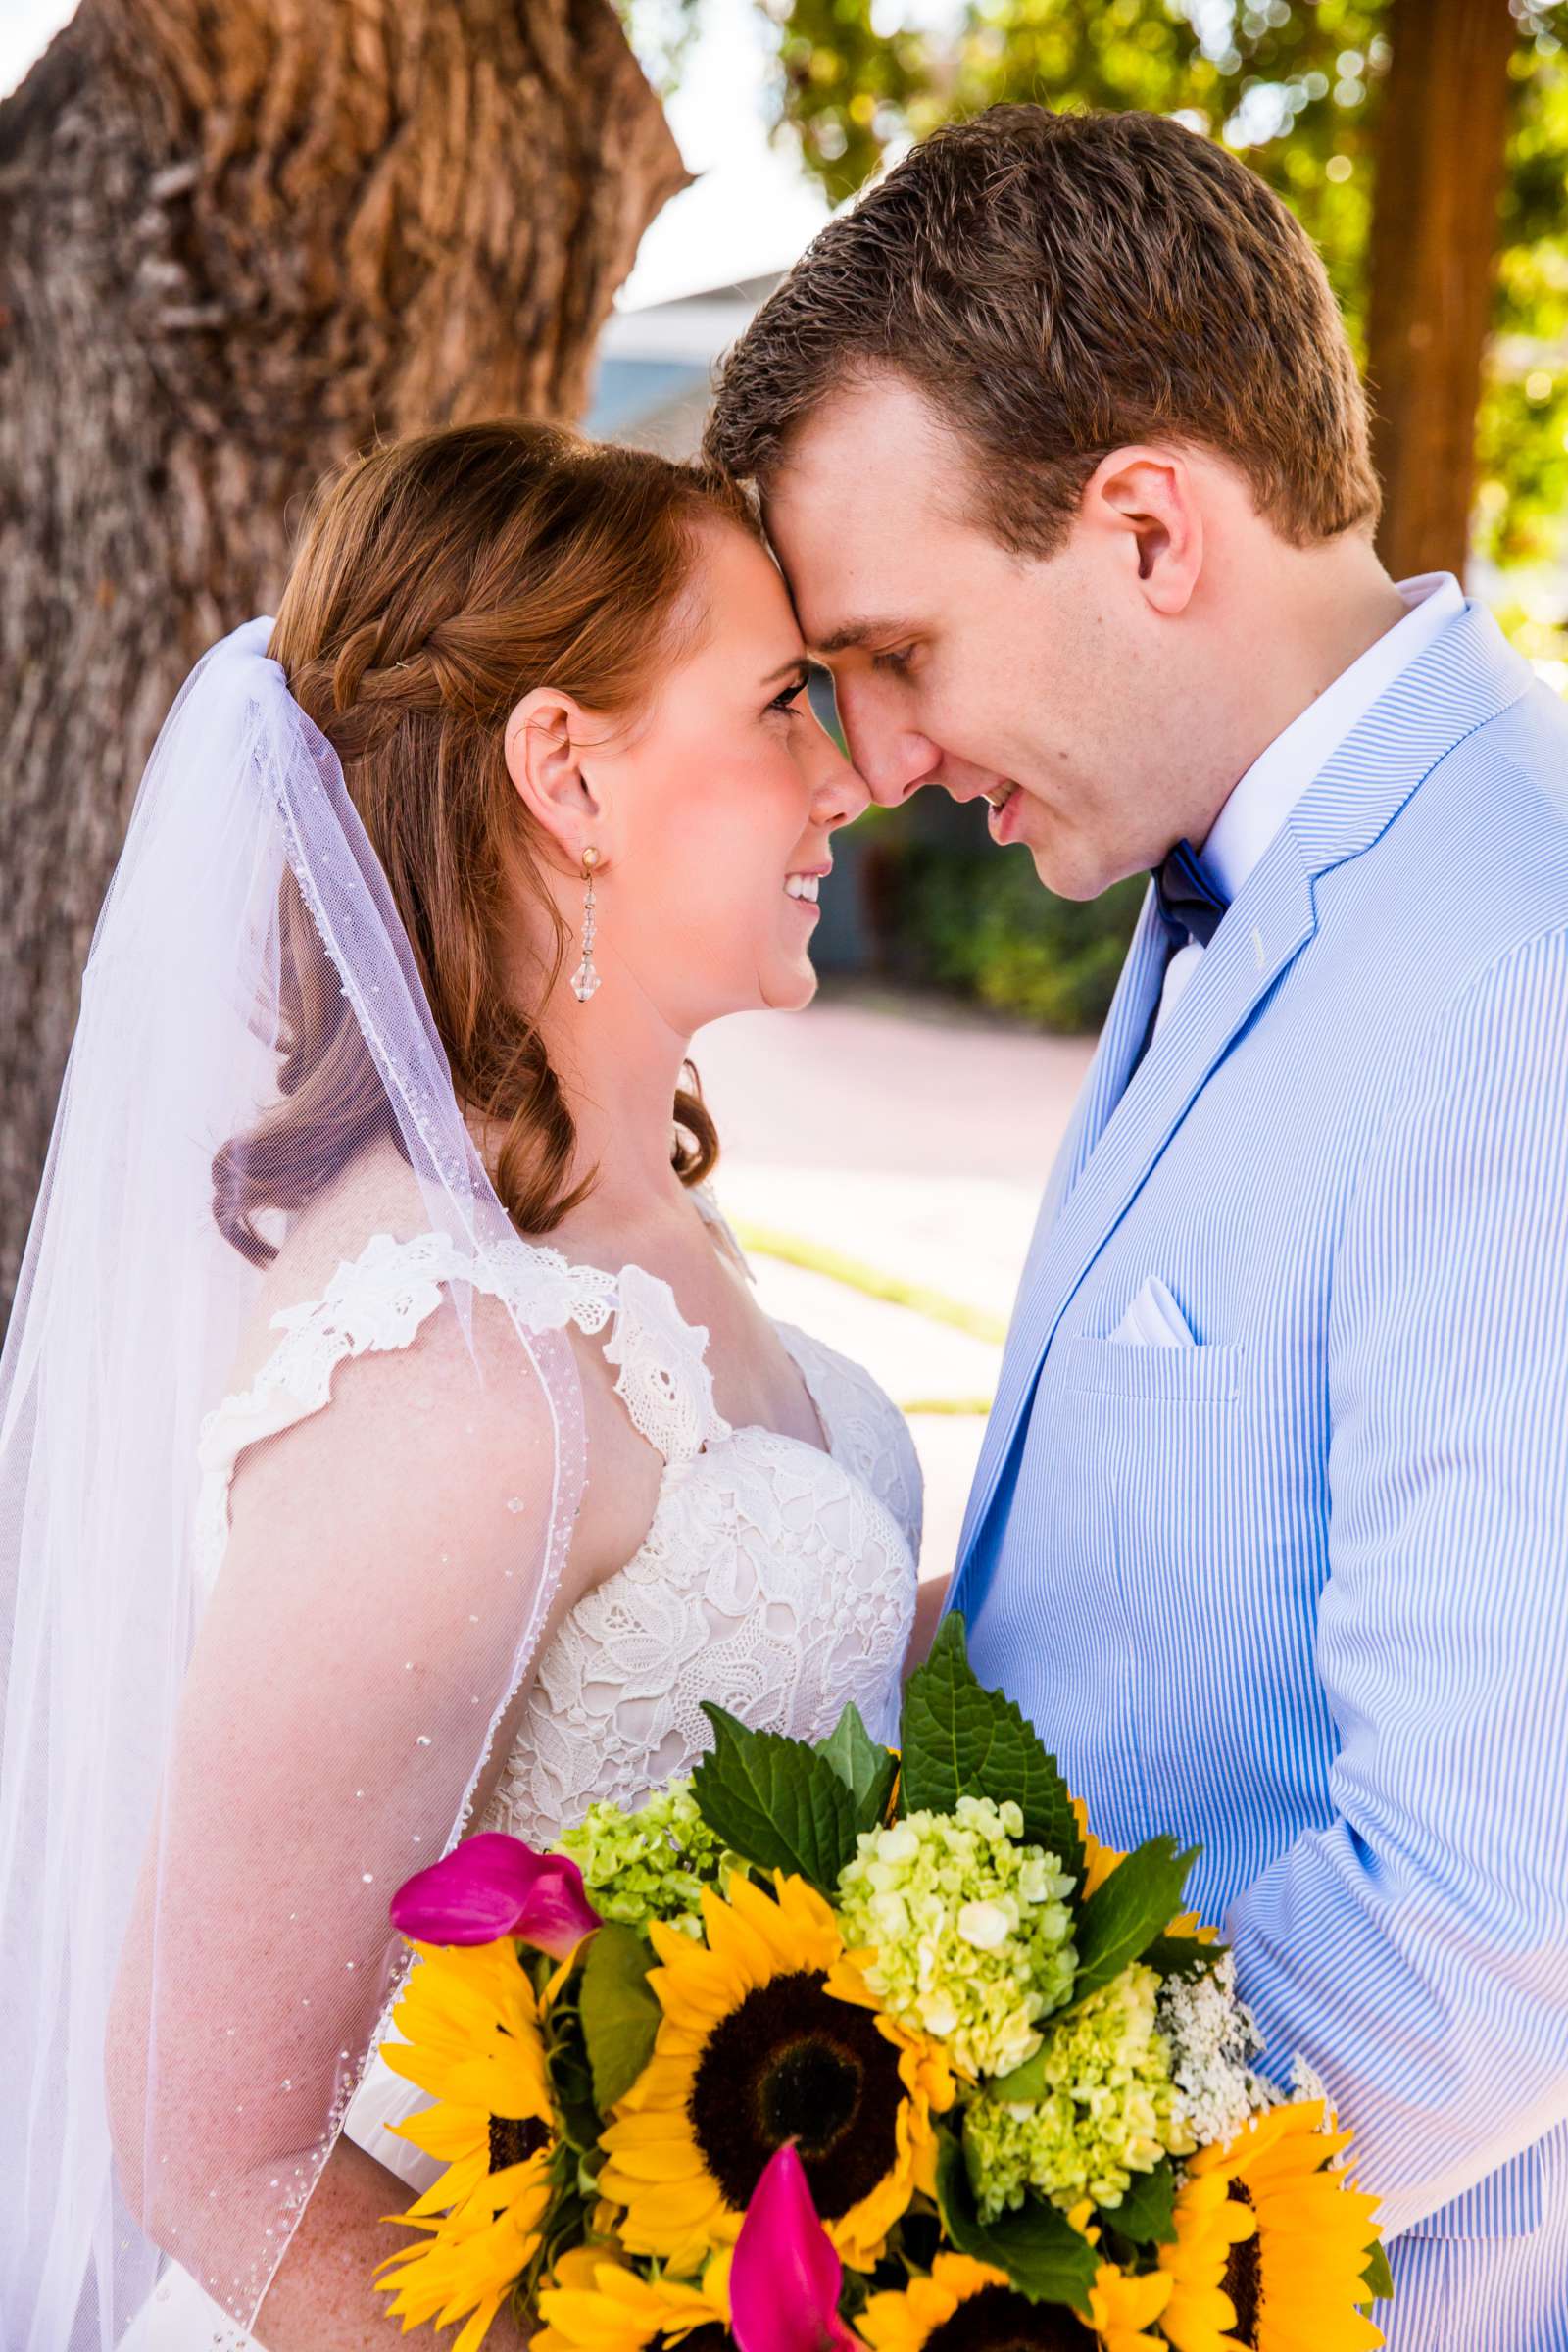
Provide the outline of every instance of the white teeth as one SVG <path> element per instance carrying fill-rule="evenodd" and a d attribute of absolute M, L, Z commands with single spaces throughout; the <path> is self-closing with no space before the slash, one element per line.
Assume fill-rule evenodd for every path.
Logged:
<path fill-rule="evenodd" d="M 786 879 L 785 889 L 789 896 L 815 904 L 819 901 L 819 877 L 815 875 L 790 874 Z"/>

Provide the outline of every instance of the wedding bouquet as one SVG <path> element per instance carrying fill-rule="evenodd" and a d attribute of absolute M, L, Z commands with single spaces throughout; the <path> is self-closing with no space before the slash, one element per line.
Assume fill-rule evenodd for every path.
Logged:
<path fill-rule="evenodd" d="M 1193 1856 L 1161 1836 L 1124 1856 L 1102 1845 L 1017 1707 L 980 1687 L 967 1663 L 961 1620 L 950 1616 L 906 1689 L 899 1752 L 873 1742 L 853 1706 L 816 1746 L 751 1731 L 714 1705 L 712 1753 L 633 1812 L 602 1803 L 547 1856 L 499 1834 L 474 1837 L 400 1889 L 391 1913 L 417 1952 L 382 2056 L 435 2102 L 396 2130 L 447 2169 L 403 2218 L 419 2235 L 381 2267 L 405 2328 L 466 2318 L 457 2352 L 471 2352 L 510 2298 L 540 2352 L 642 2352 L 642 2347 L 740 2345 L 742 2352 L 984 2352 L 984 2347 L 1104 2346 L 1107 2352 L 1359 2352 L 1382 2342 L 1366 2307 L 1390 2285 L 1367 2196 L 1344 2169 L 1348 2141 L 1319 2096 L 1285 2095 L 1252 2071 L 1259 2047 L 1221 1943 L 1177 1906 Z"/>

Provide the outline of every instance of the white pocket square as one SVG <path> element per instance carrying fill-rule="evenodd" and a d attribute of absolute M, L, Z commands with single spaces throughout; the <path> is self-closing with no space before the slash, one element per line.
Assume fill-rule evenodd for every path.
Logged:
<path fill-rule="evenodd" d="M 1157 1276 L 1149 1277 L 1110 1337 L 1114 1343 L 1142 1346 L 1194 1347 L 1196 1340 L 1167 1285 Z"/>

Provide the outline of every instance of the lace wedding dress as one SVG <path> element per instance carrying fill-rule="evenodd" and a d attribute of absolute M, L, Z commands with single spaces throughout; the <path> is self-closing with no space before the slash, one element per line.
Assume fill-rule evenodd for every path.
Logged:
<path fill-rule="evenodd" d="M 815 1408 L 827 1449 L 758 1427 L 732 1428 L 715 1410 L 705 1329 L 683 1320 L 668 1285 L 632 1265 L 612 1275 L 517 1239 L 482 1261 L 463 1256 L 444 1234 L 398 1241 L 382 1233 L 338 1270 L 322 1297 L 274 1316 L 285 1336 L 245 1392 L 225 1397 L 203 1424 L 197 1542 L 203 1578 L 216 1579 L 227 1541 L 229 1481 L 243 1447 L 329 1405 L 334 1370 L 348 1356 L 409 1346 L 454 1277 L 523 1304 L 529 1324 L 600 1334 L 628 1416 L 664 1461 L 654 1517 L 637 1554 L 573 1606 L 541 1658 L 518 1735 L 489 1805 L 471 1829 L 504 1830 L 542 1847 L 600 1798 L 629 1803 L 695 1762 L 710 1739 L 700 1701 L 714 1698 L 753 1727 L 812 1740 L 826 1733 L 853 1699 L 875 1739 L 895 1736 L 902 1665 L 912 1622 L 922 1505 L 919 1462 L 900 1411 L 864 1369 L 789 1325 L 775 1325 Z M 129 2352 L 197 2352 L 253 2345 L 186 2272 L 169 2272 L 123 2340 Z M 437 2176 L 433 2163 L 386 2129 L 424 2101 L 374 2054 L 348 2109 L 343 2129 L 418 2191 Z M 710 1195 L 694 1196 L 719 1246 L 746 1263 Z"/>

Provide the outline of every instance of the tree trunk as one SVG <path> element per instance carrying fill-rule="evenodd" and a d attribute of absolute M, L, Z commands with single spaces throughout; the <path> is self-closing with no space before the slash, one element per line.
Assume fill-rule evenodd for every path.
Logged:
<path fill-rule="evenodd" d="M 205 645 L 277 599 L 301 496 L 335 460 L 372 438 L 518 409 L 569 419 L 582 413 L 593 342 L 649 220 L 686 178 L 671 134 L 604 0 L 88 0 L 0 113 L 0 801 L 5 848 L 0 915 L 0 1319 L 12 1293 L 76 1010 L 79 974 L 142 765 L 176 686 Z"/>
<path fill-rule="evenodd" d="M 1507 0 L 1392 0 L 1388 27 L 1392 53 L 1378 134 L 1368 326 L 1368 373 L 1375 409 L 1374 457 L 1386 490 L 1379 550 L 1396 578 L 1440 569 L 1462 571 L 1474 480 L 1476 416 L 1491 310 L 1509 107 L 1508 61 L 1519 32 Z"/>

